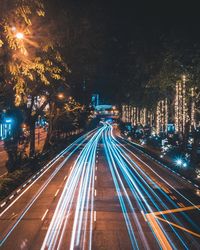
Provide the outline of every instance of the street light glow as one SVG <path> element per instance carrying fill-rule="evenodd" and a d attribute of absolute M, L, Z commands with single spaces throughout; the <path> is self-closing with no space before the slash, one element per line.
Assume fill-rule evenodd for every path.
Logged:
<path fill-rule="evenodd" d="M 59 99 L 64 99 L 64 94 L 62 93 L 60 93 L 57 95 Z"/>
<path fill-rule="evenodd" d="M 16 34 L 16 38 L 20 40 L 24 39 L 24 34 L 20 32 L 17 32 Z"/>
<path fill-rule="evenodd" d="M 177 159 L 176 162 L 177 166 L 181 166 L 182 164 L 182 160 L 181 159 Z"/>

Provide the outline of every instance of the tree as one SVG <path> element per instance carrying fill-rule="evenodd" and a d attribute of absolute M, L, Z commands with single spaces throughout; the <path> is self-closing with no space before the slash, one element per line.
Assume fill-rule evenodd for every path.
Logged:
<path fill-rule="evenodd" d="M 69 71 L 58 50 L 58 44 L 48 29 L 49 28 L 47 24 L 48 20 L 45 14 L 45 9 L 43 3 L 39 0 L 19 0 L 13 2 L 11 1 L 4 17 L 1 21 L 1 28 L 2 30 L 0 38 L 1 73 L 2 84 L 12 86 L 12 89 L 15 95 L 15 105 L 20 107 L 25 112 L 30 129 L 30 156 L 33 156 L 35 152 L 35 122 L 40 114 L 44 111 L 45 107 L 50 103 L 55 95 L 58 85 L 65 83 L 65 76 Z M 37 105 L 36 102 L 38 96 L 44 96 L 44 101 L 41 105 Z M 26 106 L 29 101 L 30 105 Z"/>

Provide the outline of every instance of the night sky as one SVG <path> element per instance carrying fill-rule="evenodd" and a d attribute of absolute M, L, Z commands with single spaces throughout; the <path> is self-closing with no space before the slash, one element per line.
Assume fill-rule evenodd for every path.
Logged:
<path fill-rule="evenodd" d="M 86 18 L 92 26 L 92 31 L 86 34 L 87 44 L 91 43 L 91 47 L 98 50 L 98 56 L 92 58 L 93 50 L 89 55 L 85 55 L 82 61 L 78 63 L 78 57 L 73 66 L 69 61 L 69 65 L 75 70 L 75 74 L 89 62 L 94 65 L 94 71 L 89 77 L 85 77 L 87 87 L 90 93 L 95 92 L 99 92 L 105 101 L 115 102 L 118 97 L 122 83 L 128 80 L 126 79 L 127 65 L 130 64 L 130 44 L 137 49 L 137 53 L 141 53 L 144 58 L 159 54 L 161 49 L 163 40 L 178 38 L 184 40 L 186 38 L 199 43 L 199 31 L 200 18 L 198 5 L 198 1 L 140 1 L 129 0 L 117 1 L 112 0 L 102 1 L 93 0 L 87 1 L 75 0 L 71 1 L 61 0 L 48 0 L 51 5 L 53 15 L 58 16 L 67 15 L 66 13 L 72 11 L 77 28 L 82 18 Z M 81 77 L 71 80 L 77 82 L 82 81 L 84 77 Z M 76 92 L 81 94 L 81 88 Z M 93 41 L 93 35 L 95 38 Z"/>

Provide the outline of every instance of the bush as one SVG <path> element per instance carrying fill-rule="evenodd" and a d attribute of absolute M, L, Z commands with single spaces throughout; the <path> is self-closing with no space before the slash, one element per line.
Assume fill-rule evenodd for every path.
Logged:
<path fill-rule="evenodd" d="M 15 172 L 10 173 L 4 178 L 0 179 L 0 199 L 2 199 L 4 198 L 17 188 L 20 185 L 32 174 L 30 169 L 28 168 L 24 169 L 22 169 L 14 171 Z"/>

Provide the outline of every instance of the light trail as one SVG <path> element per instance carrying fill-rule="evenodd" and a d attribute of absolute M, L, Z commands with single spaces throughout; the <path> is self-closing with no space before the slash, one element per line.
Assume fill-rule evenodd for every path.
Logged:
<path fill-rule="evenodd" d="M 76 152 L 83 143 L 85 143 L 88 138 L 89 137 L 93 136 L 93 133 L 95 133 L 96 129 L 95 129 L 80 137 L 76 140 L 69 146 L 60 153 L 45 166 L 44 169 L 45 169 L 31 184 L 14 200 L 0 213 L 0 217 L 2 217 L 19 199 L 37 182 L 51 167 L 55 165 L 55 163 L 62 159 L 62 161 L 49 177 L 47 179 L 30 201 L 16 219 L 16 220 L 7 231 L 1 239 L 0 243 L 0 247 L 4 244 L 7 239 L 26 214 L 46 188 L 52 180 L 62 168 L 66 163 L 71 156 Z M 63 161 L 63 155 L 67 154 L 65 153 L 69 153 L 66 158 L 65 157 Z M 17 193 L 18 193 L 22 190 L 18 188 Z"/>
<path fill-rule="evenodd" d="M 149 180 L 151 180 L 146 174 L 131 158 L 127 156 L 127 155 L 122 149 L 118 147 L 118 151 L 122 151 L 122 156 L 128 161 L 130 166 L 132 166 L 132 169 L 136 170 L 135 167 L 142 173 L 142 176 L 138 173 L 138 178 L 142 178 L 140 177 L 144 176 Z M 155 202 L 155 199 L 154 201 L 154 206 L 159 210 L 161 209 L 159 205 L 158 204 L 162 204 L 162 205 L 166 210 L 169 209 L 168 207 L 160 198 L 154 191 L 151 187 L 150 187 L 149 191 L 155 196 L 156 200 L 158 200 L 158 203 Z M 178 207 L 176 203 L 168 196 L 157 186 L 158 190 L 161 194 L 165 196 L 169 202 L 170 203 L 177 208 Z M 178 238 L 182 244 L 183 246 L 187 248 L 185 243 L 183 239 L 171 225 L 169 222 L 169 227 L 170 225 L 171 229 Z M 193 222 L 191 220 L 186 214 L 182 213 L 182 214 L 187 221 L 190 222 L 199 232 L 199 226 L 197 225 Z M 149 198 L 150 199 L 154 199 L 146 190 L 146 187 L 144 190 L 143 186 L 144 184 L 149 187 L 145 182 L 145 179 L 142 186 L 142 188 L 146 194 Z M 179 225 L 183 225 L 182 224 L 178 218 L 172 213 L 171 216 Z M 196 242 L 196 240 L 189 235 L 190 240 L 193 240 L 193 243 L 197 245 L 195 246 L 198 246 L 198 242 Z M 151 182 L 155 185 L 157 184 L 152 181 Z M 114 140 L 116 139 L 111 135 Z M 164 216 L 166 220 L 167 222 L 167 218 Z M 138 179 L 135 180 L 138 182 Z M 139 185 L 141 186 L 140 182 Z M 134 169 L 133 167 L 134 164 Z"/>
<path fill-rule="evenodd" d="M 191 205 L 196 207 L 196 210 L 197 208 L 200 212 L 200 209 L 196 205 L 180 192 L 169 183 L 163 178 L 149 165 L 140 158 L 130 150 L 122 144 L 117 140 L 118 145 L 120 145 L 122 147 L 131 154 L 138 160 L 151 170 L 156 176 L 160 179 L 168 186 L 184 199 L 186 201 Z M 134 146 L 131 144 L 134 144 L 133 142 L 129 142 L 127 143 L 132 143 L 130 144 L 128 144 L 136 150 L 141 152 L 142 154 L 143 152 Z M 186 178 L 182 176 L 180 177 L 184 179 L 185 181 L 186 179 Z M 179 176 L 181 175 L 179 173 L 175 173 Z M 120 139 L 125 140 L 121 137 L 118 138 L 122 138 Z M 146 153 L 147 157 L 150 157 L 147 155 Z M 196 187 L 198 187 L 197 185 Z M 115 139 L 116 141 L 116 138 Z M 171 172 L 171 169 L 170 170 Z"/>
<path fill-rule="evenodd" d="M 178 207 L 176 203 L 149 177 L 127 154 L 122 148 L 120 143 L 115 139 L 112 133 L 112 129 L 111 127 L 105 131 L 104 136 L 104 141 L 106 154 L 113 179 L 118 194 L 119 200 L 123 199 L 121 196 L 123 191 L 123 196 L 125 196 L 126 200 L 130 200 L 127 196 L 126 190 L 123 189 L 123 184 L 119 185 L 124 179 L 127 184 L 129 188 L 136 200 L 138 206 L 143 213 L 153 212 L 148 201 L 145 197 L 146 195 L 153 205 L 158 211 L 162 209 L 160 208 L 169 209 L 167 204 L 160 198 L 161 196 L 157 194 L 151 186 L 156 187 L 159 193 L 163 195 L 169 202 L 171 204 L 176 208 Z M 153 230 L 154 235 L 156 239 L 160 245 L 163 249 L 174 249 L 176 248 L 171 238 L 166 231 L 159 221 L 155 221 L 155 223 L 148 223 Z M 172 225 L 172 223 L 168 223 L 172 231 L 184 248 L 188 248 L 183 238 Z M 132 228 L 128 225 L 130 221 L 126 214 L 124 215 L 127 226 L 131 240 L 132 240 L 131 235 L 133 232 Z M 181 228 L 182 226 L 180 220 L 172 213 L 171 216 L 175 222 L 179 224 Z M 188 238 L 192 239 L 194 244 L 198 247 L 198 243 L 189 234 Z M 122 200 L 120 202 L 123 212 L 126 212 L 124 205 Z M 137 217 L 135 217 L 134 223 L 139 227 Z M 184 216 L 189 222 L 191 222 L 188 216 L 185 213 Z M 145 235 L 140 235 L 144 243 Z M 120 176 L 122 173 L 123 179 Z M 193 224 L 194 226 L 199 227 L 193 223 Z M 152 184 L 150 186 L 148 182 Z M 163 215 L 166 221 L 165 216 Z"/>
<path fill-rule="evenodd" d="M 98 142 L 101 136 L 107 125 L 105 125 L 96 132 L 86 144 L 80 153 L 75 162 L 69 174 L 55 211 L 50 224 L 41 248 L 42 250 L 47 249 L 61 249 L 67 229 L 70 226 L 68 222 L 69 216 L 73 218 L 71 240 L 69 249 L 74 249 L 77 247 L 81 249 L 92 249 L 92 233 L 93 227 L 94 205 L 94 197 L 95 167 L 95 163 L 96 153 Z"/>
<path fill-rule="evenodd" d="M 136 237 L 131 223 L 131 219 L 132 219 L 134 219 L 135 223 L 139 230 L 137 230 L 141 233 L 140 236 L 142 237 L 142 241 L 144 245 L 145 249 L 150 249 L 150 248 L 145 237 L 142 229 L 138 219 L 131 202 L 128 194 L 123 183 L 122 178 L 121 178 L 114 160 L 115 156 L 112 152 L 112 145 L 108 142 L 109 134 L 105 132 L 103 139 L 106 154 L 110 169 L 113 179 L 118 196 L 121 207 L 126 224 L 129 235 L 133 249 L 139 249 Z M 131 213 L 131 218 L 130 217 L 128 213 L 128 209 L 130 209 Z M 124 201 L 123 195 L 124 193 L 125 199 Z M 126 206 L 126 202 L 128 203 L 128 207 Z"/>
<path fill-rule="evenodd" d="M 193 203 L 186 197 L 163 178 L 151 167 L 145 162 L 136 155 L 122 144 L 113 137 L 113 135 L 111 135 L 114 140 L 115 140 L 118 146 L 119 144 L 121 148 L 122 146 L 128 153 L 132 154 L 132 155 L 149 169 L 161 180 L 168 186 L 184 199 L 184 200 L 194 207 L 199 211 L 200 211 L 200 210 L 199 206 L 198 206 Z M 178 208 L 177 204 L 172 200 L 176 200 L 176 197 L 172 196 L 169 197 L 169 196 L 165 194 L 168 194 L 168 190 L 166 193 L 164 192 L 157 186 L 158 189 L 161 194 L 164 195 L 167 200 L 176 208 Z M 151 178 L 149 178 L 145 172 L 138 166 L 138 164 L 130 158 L 129 157 L 130 163 L 130 165 L 134 165 L 140 173 L 144 176 L 149 180 L 150 180 L 153 185 L 154 183 Z M 200 231 L 200 227 L 195 222 L 191 220 L 187 214 L 183 213 L 182 212 L 183 217 L 198 231 Z M 122 152 L 123 156 L 127 156 L 126 152 L 122 150 Z M 167 211 L 168 207 L 161 201 Z M 172 214 L 172 217 L 176 220 L 178 219 Z M 181 206 L 185 207 L 184 206 L 181 202 Z M 165 188 L 161 188 L 164 190 L 165 192 Z M 120 150 L 121 150 L 119 147 L 117 148 Z M 180 223 L 178 220 L 177 223 Z M 157 198 L 159 199 L 158 195 Z M 158 206 L 157 209 L 159 210 Z M 173 227 L 172 230 L 174 230 Z"/>

